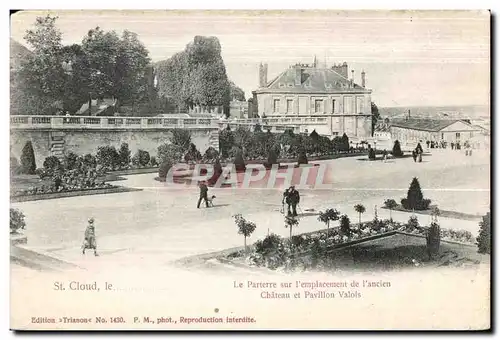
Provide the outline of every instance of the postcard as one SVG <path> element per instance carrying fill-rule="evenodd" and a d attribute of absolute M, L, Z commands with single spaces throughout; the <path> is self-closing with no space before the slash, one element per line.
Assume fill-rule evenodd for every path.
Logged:
<path fill-rule="evenodd" d="M 491 226 L 490 11 L 467 11 L 225 10 L 23 10 L 11 14 L 10 61 L 10 329 L 25 330 L 487 330 L 491 328 L 490 280 Z"/>

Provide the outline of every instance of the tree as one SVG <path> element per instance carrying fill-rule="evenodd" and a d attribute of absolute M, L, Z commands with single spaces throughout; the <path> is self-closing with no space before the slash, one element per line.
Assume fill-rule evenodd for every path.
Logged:
<path fill-rule="evenodd" d="M 173 164 L 177 163 L 181 161 L 183 156 L 183 152 L 182 148 L 178 145 L 174 144 L 163 144 L 158 147 L 158 151 L 157 158 L 160 164 L 161 164 L 167 161 L 172 164 Z"/>
<path fill-rule="evenodd" d="M 327 234 L 329 234 L 329 231 L 330 221 L 334 221 L 339 220 L 339 213 L 337 210 L 333 209 L 328 209 L 324 212 L 320 211 L 318 218 L 318 221 L 325 223 L 327 226 Z"/>
<path fill-rule="evenodd" d="M 372 123 L 372 136 L 373 136 L 375 129 L 376 124 L 380 118 L 380 115 L 379 110 L 376 104 L 372 101 L 371 104 Z"/>
<path fill-rule="evenodd" d="M 191 134 L 189 130 L 185 129 L 174 129 L 172 133 L 170 140 L 172 144 L 178 146 L 182 151 L 186 151 L 188 150 L 191 143 Z"/>
<path fill-rule="evenodd" d="M 252 140 L 252 132 L 248 129 L 244 127 L 240 126 L 234 131 L 233 135 L 234 137 L 234 144 L 241 149 L 244 155 L 246 155 L 248 147 L 249 147 Z"/>
<path fill-rule="evenodd" d="M 246 253 L 247 251 L 247 247 L 246 240 L 248 236 L 249 238 L 254 231 L 255 231 L 256 227 L 255 223 L 248 221 L 244 218 L 243 218 L 241 214 L 238 214 L 234 216 L 236 225 L 237 225 L 238 229 L 238 234 L 240 234 L 244 236 L 244 248 Z"/>
<path fill-rule="evenodd" d="M 184 160 L 187 162 L 194 162 L 198 161 L 202 159 L 202 155 L 201 154 L 197 149 L 195 145 L 196 144 L 191 143 L 187 151 L 184 156 Z"/>
<path fill-rule="evenodd" d="M 436 255 L 439 253 L 440 241 L 440 227 L 438 223 L 433 221 L 430 225 L 426 230 L 426 239 L 427 249 L 428 255 L 430 260 Z"/>
<path fill-rule="evenodd" d="M 135 165 L 147 166 L 149 163 L 151 159 L 149 152 L 142 150 L 139 149 L 132 159 L 132 163 Z"/>
<path fill-rule="evenodd" d="M 26 174 L 35 174 L 36 166 L 35 157 L 33 147 L 31 141 L 27 141 L 25 145 L 22 150 L 22 153 L 20 158 L 21 166 L 21 173 Z"/>
<path fill-rule="evenodd" d="M 246 170 L 246 166 L 243 155 L 243 151 L 239 148 L 238 147 L 234 147 L 234 154 L 235 154 L 233 162 L 237 171 L 244 171 Z"/>
<path fill-rule="evenodd" d="M 479 234 L 476 240 L 478 245 L 478 252 L 482 254 L 491 254 L 491 219 L 490 212 L 483 216 L 479 224 L 480 226 Z"/>
<path fill-rule="evenodd" d="M 232 148 L 234 145 L 234 137 L 233 133 L 228 126 L 227 128 L 219 132 L 219 145 L 222 157 L 224 158 L 228 158 L 229 157 L 229 153 Z"/>
<path fill-rule="evenodd" d="M 307 164 L 308 164 L 308 161 L 307 156 L 305 150 L 300 150 L 297 162 L 298 165 Z"/>
<path fill-rule="evenodd" d="M 234 82 L 230 81 L 230 94 L 231 100 L 240 101 L 246 101 L 245 96 L 245 94 L 243 90 L 237 86 L 236 86 Z"/>
<path fill-rule="evenodd" d="M 366 210 L 366 208 L 361 204 L 356 204 L 354 207 L 355 211 L 359 214 L 359 227 L 361 227 L 361 216 Z"/>
<path fill-rule="evenodd" d="M 412 210 L 427 210 L 431 202 L 432 201 L 428 199 L 424 199 L 418 179 L 414 177 L 410 185 L 407 195 L 407 197 L 402 199 L 401 203 L 405 209 Z"/>
<path fill-rule="evenodd" d="M 125 166 L 129 165 L 131 160 L 131 156 L 130 158 L 131 153 L 128 143 L 122 143 L 120 147 L 119 154 L 120 165 Z"/>
<path fill-rule="evenodd" d="M 348 136 L 344 133 L 341 138 L 341 150 L 344 151 L 349 151 L 350 146 L 349 141 L 349 140 Z"/>
<path fill-rule="evenodd" d="M 10 234 L 15 233 L 20 229 L 25 229 L 26 224 L 25 219 L 25 215 L 18 209 L 10 208 Z"/>
<path fill-rule="evenodd" d="M 214 107 L 223 106 L 226 112 L 229 108 L 229 103 L 231 99 L 231 88 L 230 83 L 227 77 L 225 66 L 221 54 L 221 46 L 219 40 L 215 37 L 211 37 L 195 36 L 193 41 L 186 46 L 185 50 L 176 54 L 168 60 L 157 63 L 159 95 L 165 98 L 170 98 L 179 109 L 184 108 L 188 108 L 198 105 L 209 110 Z"/>
<path fill-rule="evenodd" d="M 397 139 L 394 143 L 392 151 L 392 155 L 395 157 L 402 157 L 403 155 L 403 153 L 401 149 L 400 143 Z"/>
<path fill-rule="evenodd" d="M 114 31 L 106 32 L 99 27 L 90 30 L 84 38 L 82 42 L 82 49 L 86 55 L 87 69 L 87 74 L 89 81 L 89 98 L 94 97 L 112 97 L 124 102 L 128 102 L 134 104 L 146 98 L 148 94 L 147 91 L 147 67 L 150 62 L 147 50 L 135 33 L 125 30 L 121 37 Z"/>
<path fill-rule="evenodd" d="M 215 148 L 211 147 L 209 147 L 205 152 L 202 158 L 203 161 L 206 162 L 213 162 L 219 157 L 219 153 Z"/>
<path fill-rule="evenodd" d="M 340 218 L 340 230 L 343 235 L 349 236 L 351 233 L 350 224 L 350 220 L 348 216 L 344 214 Z"/>
<path fill-rule="evenodd" d="M 119 166 L 121 162 L 120 155 L 114 146 L 108 146 L 104 146 L 98 147 L 98 150 L 96 156 L 97 163 L 104 168 L 109 170 L 113 170 Z"/>
<path fill-rule="evenodd" d="M 299 223 L 298 219 L 294 216 L 285 215 L 285 228 L 289 228 L 290 238 L 290 242 L 292 242 L 292 236 L 293 228 L 299 225 Z"/>
<path fill-rule="evenodd" d="M 18 79 L 21 90 L 26 105 L 23 105 L 26 114 L 53 114 L 60 107 L 59 104 L 63 96 L 66 80 L 66 76 L 62 64 L 62 33 L 56 28 L 55 23 L 58 18 L 49 15 L 45 17 L 37 17 L 33 29 L 27 30 L 24 39 L 29 44 L 32 49 L 33 54 L 28 54 L 19 69 Z"/>
<path fill-rule="evenodd" d="M 387 199 L 384 201 L 384 205 L 388 210 L 389 208 L 390 214 L 390 218 L 392 221 L 392 210 L 397 207 L 397 202 L 393 199 Z"/>

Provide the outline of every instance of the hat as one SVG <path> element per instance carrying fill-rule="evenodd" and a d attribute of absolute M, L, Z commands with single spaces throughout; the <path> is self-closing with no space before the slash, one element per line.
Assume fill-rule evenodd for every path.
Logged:
<path fill-rule="evenodd" d="M 89 224 L 90 223 L 93 223 L 94 222 L 94 218 L 92 217 L 88 219 Z"/>

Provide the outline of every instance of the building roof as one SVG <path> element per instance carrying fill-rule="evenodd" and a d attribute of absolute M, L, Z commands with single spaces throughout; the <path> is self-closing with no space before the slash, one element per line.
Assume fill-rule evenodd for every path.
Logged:
<path fill-rule="evenodd" d="M 433 132 L 437 132 L 459 121 L 460 120 L 447 120 L 425 119 L 413 119 L 399 119 L 391 121 L 391 126 L 394 127 L 406 128 L 406 129 L 426 131 Z"/>
<path fill-rule="evenodd" d="M 294 65 L 284 71 L 270 82 L 264 88 L 260 88 L 255 92 L 266 92 L 270 90 L 272 92 L 299 93 L 348 92 L 371 92 L 371 90 L 364 88 L 356 83 L 350 84 L 350 80 L 333 70 L 328 68 L 310 67 L 299 65 Z M 300 70 L 301 78 L 300 85 L 296 85 L 295 80 L 298 68 Z"/>

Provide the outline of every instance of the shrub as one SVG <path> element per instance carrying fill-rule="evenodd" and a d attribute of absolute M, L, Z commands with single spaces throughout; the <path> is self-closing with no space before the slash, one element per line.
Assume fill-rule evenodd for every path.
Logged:
<path fill-rule="evenodd" d="M 350 226 L 350 220 L 348 216 L 344 214 L 340 218 L 340 229 L 342 234 L 346 235 L 350 235 L 351 231 Z"/>
<path fill-rule="evenodd" d="M 286 249 L 283 240 L 280 236 L 274 234 L 270 234 L 263 239 L 256 242 L 255 245 L 255 254 L 259 256 L 253 260 L 259 265 L 265 265 L 271 269 L 275 269 L 281 265 L 285 262 L 286 254 Z"/>
<path fill-rule="evenodd" d="M 10 233 L 15 233 L 20 229 L 25 229 L 26 224 L 25 221 L 25 216 L 20 210 L 12 208 L 10 208 Z"/>
<path fill-rule="evenodd" d="M 150 156 L 148 152 L 143 150 L 138 150 L 137 152 L 132 159 L 132 163 L 135 165 L 146 166 L 149 164 L 150 160 Z"/>
<path fill-rule="evenodd" d="M 479 234 L 477 238 L 478 252 L 484 254 L 491 254 L 491 220 L 490 211 L 484 216 L 482 217 L 482 221 L 479 223 L 480 227 Z"/>
<path fill-rule="evenodd" d="M 237 171 L 242 171 L 246 170 L 246 167 L 245 162 L 243 157 L 243 153 L 241 149 L 237 147 L 235 147 L 233 151 L 235 153 L 234 158 L 234 164 Z"/>
<path fill-rule="evenodd" d="M 376 158 L 375 150 L 372 148 L 370 148 L 368 154 L 369 161 L 370 160 L 375 160 Z"/>
<path fill-rule="evenodd" d="M 155 156 L 151 156 L 150 159 L 150 164 L 152 167 L 156 167 L 158 164 Z"/>
<path fill-rule="evenodd" d="M 162 162 L 159 168 L 159 177 L 162 178 L 166 178 L 170 169 L 171 169 L 174 163 L 170 161 L 166 161 Z"/>
<path fill-rule="evenodd" d="M 439 253 L 440 241 L 440 228 L 438 224 L 434 222 L 432 222 L 430 226 L 426 231 L 426 236 L 427 250 L 430 260 L 431 258 Z"/>
<path fill-rule="evenodd" d="M 194 162 L 198 161 L 202 159 L 202 155 L 201 154 L 197 149 L 195 145 L 196 144 L 191 143 L 187 151 L 184 156 L 184 160 L 187 162 L 194 161 Z"/>
<path fill-rule="evenodd" d="M 126 166 L 130 164 L 131 160 L 131 151 L 130 151 L 128 143 L 122 143 L 120 147 L 118 159 L 119 159 L 119 165 L 124 166 Z"/>
<path fill-rule="evenodd" d="M 43 164 L 43 168 L 50 173 L 54 172 L 54 171 L 59 169 L 61 167 L 61 163 L 57 157 L 53 156 L 50 156 L 46 158 Z"/>
<path fill-rule="evenodd" d="M 266 165 L 269 167 L 270 167 L 274 164 L 278 164 L 278 162 L 279 150 L 277 145 L 273 145 L 273 146 L 269 148 L 268 156 L 267 157 L 267 161 Z"/>
<path fill-rule="evenodd" d="M 89 153 L 90 154 L 86 154 L 83 158 L 83 161 L 84 165 L 90 168 L 96 168 L 97 164 L 97 162 L 96 157 Z"/>
<path fill-rule="evenodd" d="M 413 215 L 409 217 L 409 219 L 406 226 L 406 230 L 409 232 L 412 232 L 416 230 L 420 229 L 420 228 L 417 216 Z"/>
<path fill-rule="evenodd" d="M 101 146 L 103 147 L 98 147 L 97 156 L 96 154 L 97 163 L 103 166 L 104 168 L 113 170 L 119 166 L 120 166 L 121 162 L 120 154 L 117 151 L 114 146 Z"/>
<path fill-rule="evenodd" d="M 158 147 L 157 161 L 161 164 L 165 162 L 169 162 L 169 163 L 173 164 L 177 163 L 181 161 L 183 155 L 183 151 L 180 146 L 174 144 L 170 144 L 166 143 L 168 144 L 163 144 Z"/>
<path fill-rule="evenodd" d="M 404 208 L 410 210 L 428 210 L 431 200 L 422 198 L 423 196 L 418 179 L 414 177 L 410 185 L 407 195 L 407 197 L 401 200 L 401 203 Z"/>
<path fill-rule="evenodd" d="M 304 164 L 308 164 L 308 161 L 307 156 L 304 150 L 301 150 L 298 157 L 297 164 L 299 165 Z"/>
<path fill-rule="evenodd" d="M 33 147 L 31 141 L 28 141 L 23 148 L 20 160 L 21 164 L 21 173 L 26 174 L 35 174 L 36 166 L 35 157 Z"/>
<path fill-rule="evenodd" d="M 394 143 L 392 151 L 392 155 L 395 157 L 402 157 L 403 155 L 403 153 L 401 149 L 400 143 L 397 139 Z"/>
<path fill-rule="evenodd" d="M 215 162 L 215 160 L 219 157 L 219 153 L 215 148 L 211 147 L 209 147 L 205 152 L 202 158 L 203 161 L 206 162 Z"/>
<path fill-rule="evenodd" d="M 172 138 L 171 136 L 170 140 L 172 144 L 177 146 L 180 148 L 181 152 L 184 152 L 188 150 L 189 146 L 191 143 L 191 135 L 189 130 L 185 129 L 174 129 L 172 133 Z"/>
<path fill-rule="evenodd" d="M 68 152 L 64 157 L 64 166 L 66 170 L 71 170 L 76 168 L 77 166 L 77 161 L 78 157 L 75 153 L 71 152 Z"/>

